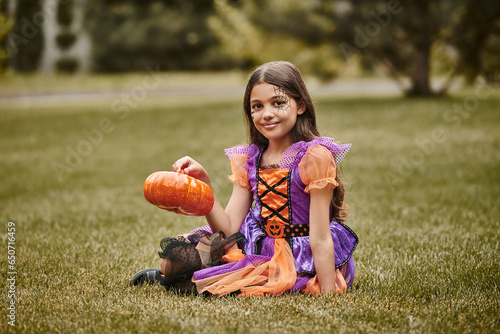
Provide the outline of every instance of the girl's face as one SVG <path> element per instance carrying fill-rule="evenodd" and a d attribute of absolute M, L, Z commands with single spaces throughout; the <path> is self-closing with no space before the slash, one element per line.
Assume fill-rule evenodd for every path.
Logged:
<path fill-rule="evenodd" d="M 296 122 L 298 116 L 305 112 L 305 106 L 297 104 L 295 100 L 288 95 L 281 87 L 275 86 L 268 83 L 261 83 L 254 86 L 250 95 L 250 106 L 252 119 L 254 124 L 258 131 L 270 141 L 287 141 L 291 143 L 291 132 Z"/>

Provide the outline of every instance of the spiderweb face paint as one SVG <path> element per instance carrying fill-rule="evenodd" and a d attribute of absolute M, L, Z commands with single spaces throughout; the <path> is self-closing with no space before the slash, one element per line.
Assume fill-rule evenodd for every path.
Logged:
<path fill-rule="evenodd" d="M 274 91 L 275 95 L 278 99 L 278 100 L 281 104 L 279 105 L 278 112 L 284 112 L 291 108 L 291 98 L 288 96 L 283 88 L 277 86 L 273 86 Z"/>

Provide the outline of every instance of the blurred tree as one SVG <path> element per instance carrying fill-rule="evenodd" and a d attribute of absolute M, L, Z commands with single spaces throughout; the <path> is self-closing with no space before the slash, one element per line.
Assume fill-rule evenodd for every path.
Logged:
<path fill-rule="evenodd" d="M 73 45 L 74 45 L 77 38 L 76 34 L 72 32 L 66 31 L 64 31 L 59 33 L 56 37 L 56 41 L 61 50 L 68 50 Z"/>
<path fill-rule="evenodd" d="M 67 1 L 57 3 L 56 20 L 59 25 L 59 33 L 55 36 L 56 44 L 60 51 L 60 56 L 54 63 L 56 70 L 63 73 L 73 73 L 77 71 L 79 66 L 79 60 L 76 58 L 67 54 L 74 45 L 78 38 L 77 34 L 71 30 L 72 29 L 74 18 L 74 6 L 75 4 L 73 0 L 65 0 Z"/>
<path fill-rule="evenodd" d="M 58 2 L 57 6 L 58 6 L 56 14 L 57 22 L 62 26 L 67 27 L 71 26 L 71 24 L 73 20 L 73 9 L 74 1 L 72 0 L 65 0 L 67 1 Z"/>
<path fill-rule="evenodd" d="M 15 24 L 11 32 L 8 37 L 8 45 L 12 59 L 11 63 L 16 70 L 21 71 L 33 71 L 37 69 L 44 44 L 42 29 L 43 29 L 43 12 L 40 5 L 41 2 L 37 0 L 24 0 L 13 2 L 17 6 L 14 11 L 15 15 Z"/>
<path fill-rule="evenodd" d="M 239 52 L 242 58 L 252 63 L 258 63 L 280 55 L 300 60 L 302 55 L 308 52 L 316 56 L 305 57 L 304 67 L 331 79 L 339 65 L 338 57 L 347 60 L 357 59 L 367 69 L 381 67 L 398 82 L 408 96 L 431 96 L 445 92 L 458 74 L 465 74 L 471 79 L 482 73 L 498 71 L 499 26 L 498 19 L 498 9 L 500 1 L 482 0 L 319 0 L 310 1 L 288 0 L 257 0 L 239 1 L 215 0 L 218 17 L 209 19 L 209 25 L 228 50 L 234 53 Z M 431 84 L 432 64 L 440 62 L 440 69 L 452 73 L 440 89 L 432 89 Z M 403 83 L 403 78 L 409 78 L 409 86 Z"/>
<path fill-rule="evenodd" d="M 0 0 L 0 74 L 3 74 L 7 68 L 8 64 L 9 54 L 6 43 L 7 41 L 7 37 L 13 26 L 13 21 L 4 14 L 5 10 L 3 0 Z"/>
<path fill-rule="evenodd" d="M 344 55 L 348 58 L 354 53 L 358 54 L 366 61 L 373 61 L 384 65 L 390 75 L 397 80 L 401 77 L 410 77 L 410 87 L 405 89 L 408 96 L 428 96 L 446 93 L 453 79 L 462 73 L 471 81 L 479 74 L 489 71 L 498 71 L 498 53 L 498 25 L 500 2 L 487 0 L 390 0 L 386 1 L 372 0 L 352 0 L 348 2 L 338 0 L 334 3 L 343 5 L 346 9 L 336 17 L 338 28 L 333 39 L 339 41 Z M 433 90 L 430 83 L 431 65 L 434 59 L 439 59 L 441 68 L 447 68 L 450 75 L 440 88 Z"/>
<path fill-rule="evenodd" d="M 216 14 L 208 18 L 208 25 L 220 41 L 226 53 L 231 56 L 242 61 L 248 66 L 255 66 L 265 62 L 278 59 L 291 61 L 300 67 L 303 72 L 313 74 L 325 80 L 335 77 L 340 64 L 340 52 L 331 42 L 328 37 L 335 31 L 335 23 L 331 20 L 325 18 L 325 12 L 331 12 L 331 6 L 325 6 L 316 1 L 287 0 L 265 1 L 240 1 L 214 0 Z"/>
<path fill-rule="evenodd" d="M 158 66 L 162 70 L 191 70 L 226 69 L 241 65 L 219 52 L 218 42 L 206 25 L 206 18 L 213 13 L 213 5 L 212 0 L 144 0 L 113 1 L 89 0 L 86 21 L 89 30 L 93 41 L 93 56 L 94 70 L 101 72 L 117 72 L 141 70 L 148 66 Z"/>
<path fill-rule="evenodd" d="M 500 72 L 500 1 L 482 0 L 467 0 L 464 10 L 460 14 L 460 18 L 457 24 L 453 27 L 452 36 L 449 37 L 449 43 L 455 47 L 458 52 L 459 61 L 456 69 L 457 73 L 462 73 L 469 82 L 473 82 L 477 76 L 482 76 L 488 81 L 498 81 Z"/>
<path fill-rule="evenodd" d="M 432 52 L 434 44 L 443 38 L 443 31 L 450 28 L 456 19 L 456 14 L 463 6 L 463 0 L 420 0 L 416 1 L 406 0 L 399 1 L 395 0 L 384 1 L 378 0 L 353 0 L 348 3 L 341 1 L 335 2 L 345 4 L 345 9 L 341 16 L 338 30 L 335 37 L 339 42 L 345 57 L 349 58 L 353 53 L 357 53 L 366 61 L 381 64 L 391 77 L 397 80 L 408 96 L 428 96 L 436 94 L 430 83 Z M 405 87 L 401 82 L 401 77 L 408 77 L 410 81 L 410 87 Z"/>

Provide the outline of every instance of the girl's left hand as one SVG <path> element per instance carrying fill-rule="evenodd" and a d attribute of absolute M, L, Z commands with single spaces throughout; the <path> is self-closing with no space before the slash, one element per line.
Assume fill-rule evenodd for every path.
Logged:
<path fill-rule="evenodd" d="M 202 165 L 189 156 L 184 156 L 186 157 L 181 158 L 175 162 L 172 166 L 174 172 L 182 172 L 206 183 L 211 187 L 210 179 L 208 174 Z"/>

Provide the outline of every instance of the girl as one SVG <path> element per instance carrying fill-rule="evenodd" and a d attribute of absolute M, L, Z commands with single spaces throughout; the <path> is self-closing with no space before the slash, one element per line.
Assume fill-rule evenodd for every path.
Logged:
<path fill-rule="evenodd" d="M 250 135 L 250 145 L 234 147 L 226 150 L 232 169 L 230 181 L 234 183 L 232 195 L 225 210 L 216 198 L 212 211 L 206 216 L 208 226 L 197 229 L 187 235 L 163 239 L 160 245 L 161 269 L 147 269 L 137 272 L 130 284 L 157 283 L 181 291 L 196 289 L 199 293 L 207 291 L 214 295 L 237 294 L 241 296 L 262 295 L 279 295 L 286 292 L 301 292 L 311 294 L 343 293 L 352 284 L 355 267 L 352 254 L 359 242 L 356 234 L 341 222 L 346 219 L 346 205 L 344 201 L 344 188 L 339 178 L 337 166 L 350 149 L 350 144 L 338 145 L 330 138 L 320 136 L 316 126 L 314 106 L 298 69 L 290 62 L 270 62 L 259 67 L 252 73 L 246 88 L 243 104 Z M 173 171 L 181 171 L 206 183 L 211 187 L 210 179 L 203 166 L 188 156 L 173 163 Z"/>

